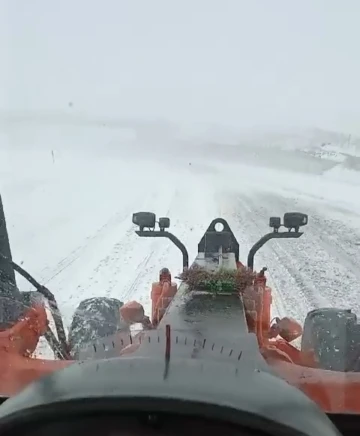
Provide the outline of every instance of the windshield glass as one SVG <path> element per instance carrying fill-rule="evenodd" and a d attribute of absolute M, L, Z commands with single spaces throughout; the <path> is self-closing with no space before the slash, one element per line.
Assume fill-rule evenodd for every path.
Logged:
<path fill-rule="evenodd" d="M 271 370 L 314 400 L 328 413 L 359 413 L 360 357 L 359 297 L 360 261 L 360 142 L 358 80 L 359 2 L 226 1 L 98 1 L 24 2 L 5 0 L 0 5 L 0 43 L 2 49 L 0 115 L 0 370 L 0 395 L 11 396 L 38 377 L 83 359 L 102 359 L 130 354 L 155 357 L 167 352 L 168 327 L 179 340 L 171 349 L 172 355 L 208 361 L 228 350 L 227 364 L 237 365 L 241 356 L 248 356 L 256 369 Z M 142 338 L 161 336 L 163 341 L 149 340 L 145 346 Z M 31 364 L 34 371 L 24 371 Z"/>

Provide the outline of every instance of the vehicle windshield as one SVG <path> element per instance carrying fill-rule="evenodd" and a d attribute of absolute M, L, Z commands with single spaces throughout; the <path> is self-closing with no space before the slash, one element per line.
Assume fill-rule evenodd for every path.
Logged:
<path fill-rule="evenodd" d="M 29 2 L 3 0 L 0 6 L 1 81 L 0 124 L 0 395 L 11 396 L 39 377 L 82 360 L 134 355 L 155 357 L 169 352 L 167 341 L 172 334 L 171 355 L 210 361 L 226 350 L 230 356 L 224 365 L 237 365 L 241 355 L 253 360 L 254 370 L 268 368 L 313 399 L 327 413 L 360 413 L 360 322 L 359 280 L 360 276 L 360 114 L 358 41 L 360 2 L 204 0 L 85 1 Z M 146 347 L 141 338 L 161 336 L 161 341 L 149 339 Z M 30 363 L 34 371 L 24 371 Z"/>

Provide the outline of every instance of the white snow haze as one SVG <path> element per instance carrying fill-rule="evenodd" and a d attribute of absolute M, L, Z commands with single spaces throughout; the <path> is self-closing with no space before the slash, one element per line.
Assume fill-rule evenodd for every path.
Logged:
<path fill-rule="evenodd" d="M 308 0 L 297 2 L 282 0 L 133 0 L 96 0 L 58 1 L 36 0 L 29 2 L 18 0 L 1 0 L 0 39 L 2 58 L 0 72 L 0 82 L 3 86 L 0 107 L 5 110 L 66 109 L 69 101 L 73 102 L 74 108 L 99 115 L 166 117 L 177 121 L 196 122 L 213 122 L 245 128 L 256 126 L 314 125 L 335 130 L 349 129 L 354 133 L 360 133 L 358 120 L 360 60 L 358 54 L 360 2 L 353 0 Z"/>

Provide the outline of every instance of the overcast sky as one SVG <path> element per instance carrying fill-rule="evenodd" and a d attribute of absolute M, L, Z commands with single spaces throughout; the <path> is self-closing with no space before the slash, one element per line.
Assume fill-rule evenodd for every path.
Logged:
<path fill-rule="evenodd" d="M 68 102 L 72 101 L 75 109 L 101 115 L 166 117 L 183 122 L 218 122 L 245 128 L 257 125 L 310 125 L 360 133 L 360 0 L 80 0 L 0 0 L 0 40 L 1 58 L 0 73 L 0 109 L 68 109 Z"/>

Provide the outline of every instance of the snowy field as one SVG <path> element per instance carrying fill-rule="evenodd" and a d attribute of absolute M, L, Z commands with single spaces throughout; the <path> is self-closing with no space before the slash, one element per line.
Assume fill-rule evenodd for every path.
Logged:
<path fill-rule="evenodd" d="M 138 211 L 153 211 L 159 216 L 170 216 L 172 230 L 188 247 L 190 259 L 195 257 L 198 242 L 212 219 L 219 216 L 228 220 L 240 243 L 241 257 L 245 262 L 250 246 L 268 230 L 268 217 L 290 211 L 299 211 L 309 214 L 309 223 L 301 240 L 271 241 L 256 255 L 256 268 L 267 266 L 270 283 L 274 289 L 274 314 L 293 316 L 302 322 L 309 310 L 319 306 L 351 307 L 360 314 L 359 286 L 360 277 L 360 173 L 342 167 L 342 161 L 330 170 L 318 174 L 308 173 L 303 169 L 295 173 L 269 165 L 256 166 L 240 159 L 231 163 L 212 158 L 169 153 L 152 157 L 128 145 L 120 151 L 89 147 L 84 140 L 79 148 L 65 142 L 69 139 L 59 133 L 56 146 L 45 142 L 26 147 L 4 142 L 0 150 L 0 184 L 14 259 L 55 293 L 67 326 L 77 305 L 84 298 L 102 295 L 116 297 L 124 301 L 137 300 L 150 312 L 150 288 L 162 267 L 169 267 L 174 277 L 181 270 L 181 256 L 176 248 L 165 240 L 143 240 L 136 235 L 131 221 L 132 213 Z M 19 278 L 20 289 L 28 290 L 30 286 Z M 89 135 L 89 144 L 95 139 Z"/>

